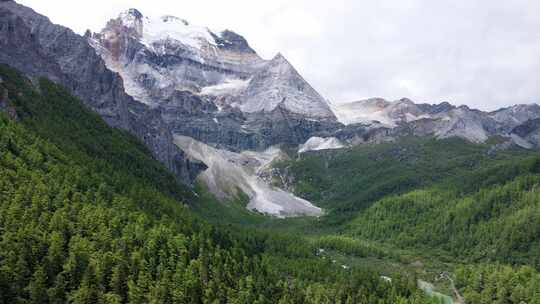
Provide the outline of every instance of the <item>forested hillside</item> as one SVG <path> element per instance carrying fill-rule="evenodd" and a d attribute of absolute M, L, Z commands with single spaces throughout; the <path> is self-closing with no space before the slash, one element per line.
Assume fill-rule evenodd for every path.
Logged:
<path fill-rule="evenodd" d="M 292 187 L 295 193 L 310 200 L 327 209 L 331 214 L 327 221 L 333 220 L 338 224 L 353 217 L 360 211 L 368 207 L 380 198 L 393 194 L 398 194 L 449 180 L 463 192 L 474 191 L 483 185 L 507 179 L 520 173 L 514 170 L 500 170 L 499 165 L 506 162 L 519 162 L 531 154 L 524 150 L 493 150 L 490 144 L 481 145 L 471 144 L 461 139 L 454 138 L 442 140 L 427 138 L 408 137 L 393 143 L 359 146 L 343 150 L 314 152 L 301 155 L 298 159 L 276 163 L 275 167 L 293 179 Z M 475 178 L 474 172 L 479 169 L 486 171 L 487 178 Z"/>
<path fill-rule="evenodd" d="M 467 261 L 497 261 L 507 263 L 529 265 L 540 269 L 540 157 L 535 156 L 520 162 L 499 166 L 497 171 L 518 175 L 496 183 L 491 182 L 479 189 L 464 194 L 462 182 L 446 181 L 442 184 L 412 191 L 401 195 L 385 197 L 363 212 L 349 225 L 353 234 L 366 238 L 388 241 L 403 247 L 420 247 L 435 248 L 446 251 Z M 474 185 L 485 183 L 493 176 L 494 171 L 480 171 L 462 178 Z"/>
<path fill-rule="evenodd" d="M 297 193 L 327 208 L 329 215 L 314 224 L 322 230 L 314 233 L 324 235 L 316 237 L 321 247 L 339 251 L 352 257 L 392 257 L 406 266 L 414 256 L 422 256 L 429 260 L 444 262 L 443 270 L 453 271 L 452 276 L 467 303 L 536 303 L 540 297 L 538 270 L 540 265 L 540 153 L 517 148 L 493 149 L 496 139 L 487 144 L 471 144 L 458 139 L 436 140 L 425 138 L 407 138 L 396 142 L 374 146 L 362 146 L 340 151 L 325 151 L 306 154 L 296 159 L 276 164 L 276 168 L 292 182 L 289 186 Z M 405 250 L 406 259 L 401 258 L 399 250 Z"/>
<path fill-rule="evenodd" d="M 420 70 L 431 71 L 441 63 L 460 63 L 466 56 L 440 60 L 421 69 L 440 42 L 452 42 L 445 48 L 458 50 L 480 36 L 496 37 L 497 43 L 482 45 L 518 47 L 519 54 L 539 35 L 511 37 L 536 27 L 524 23 L 522 32 L 513 30 L 525 6 L 457 5 L 479 20 L 496 28 L 508 28 L 504 20 L 511 20 L 511 30 L 460 34 L 459 17 L 447 32 L 449 11 L 439 4 L 428 8 L 430 15 L 443 17 L 427 21 L 433 28 L 428 31 L 409 22 L 422 15 L 427 5 L 396 5 L 366 8 L 349 4 L 352 20 L 360 20 L 354 10 L 391 16 L 386 20 L 374 17 L 374 36 L 401 35 L 405 23 L 409 32 L 420 31 L 398 48 L 367 61 L 330 60 L 326 66 L 344 70 L 323 97 L 301 74 L 281 52 L 270 58 L 261 57 L 243 36 L 230 30 L 216 31 L 173 16 L 178 8 L 168 4 L 163 16 L 152 16 L 158 5 L 146 12 L 132 7 L 111 18 L 98 33 L 88 30 L 82 35 L 13 0 L 0 0 L 0 303 L 139 304 L 288 304 L 351 303 L 380 304 L 540 304 L 540 104 L 509 104 L 538 98 L 534 79 L 519 65 L 494 66 L 507 75 L 516 92 L 488 86 L 489 80 L 466 77 L 461 81 L 426 82 Z M 405 97 L 394 101 L 377 98 L 349 101 L 335 99 L 359 90 L 346 79 L 358 71 L 373 74 L 367 92 L 379 90 L 377 73 L 401 68 L 408 60 L 391 60 L 427 37 L 431 48 L 421 51 L 419 70 L 378 93 L 395 96 L 395 90 L 417 96 L 431 92 L 428 103 L 417 103 Z M 255 17 L 268 10 L 280 25 L 323 12 L 347 19 L 340 10 L 333 12 L 315 10 L 287 19 L 262 6 L 253 6 Z M 56 16 L 92 13 L 53 5 L 35 7 Z M 219 15 L 229 18 L 239 11 L 228 1 Z M 488 57 L 471 68 L 485 70 L 494 63 Z M 353 68 L 372 61 L 377 69 Z M 437 92 L 454 100 L 437 103 Z M 330 53 L 337 55 L 344 45 L 335 44 Z M 454 37 L 431 40 L 442 32 Z M 494 111 L 480 110 L 505 105 Z"/>
<path fill-rule="evenodd" d="M 194 195 L 190 190 L 179 186 L 161 165 L 152 159 L 148 151 L 133 138 L 121 131 L 108 128 L 99 117 L 86 109 L 63 89 L 44 79 L 34 83 L 3 65 L 0 69 L 2 91 L 8 89 L 10 101 L 18 112 L 18 122 L 0 114 L 0 249 L 0 303 L 298 303 L 427 303 L 426 299 L 416 290 L 413 278 L 395 278 L 392 285 L 380 279 L 378 274 L 358 269 L 344 269 L 316 256 L 313 248 L 300 239 L 255 233 L 233 233 L 214 228 L 193 214 L 188 206 Z"/>

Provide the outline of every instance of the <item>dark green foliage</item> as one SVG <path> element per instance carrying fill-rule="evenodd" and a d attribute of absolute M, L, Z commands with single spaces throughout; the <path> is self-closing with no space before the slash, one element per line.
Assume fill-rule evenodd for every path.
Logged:
<path fill-rule="evenodd" d="M 30 81 L 8 67 L 0 65 L 0 73 L 5 80 L 3 84 L 8 90 L 10 99 L 15 105 L 21 121 L 27 128 L 59 147 L 74 161 L 85 165 L 89 170 L 102 171 L 107 171 L 106 177 L 122 189 L 128 189 L 138 182 L 151 183 L 160 190 L 172 194 L 179 199 L 189 195 L 190 191 L 178 185 L 172 175 L 164 169 L 162 165 L 154 161 L 146 147 L 135 138 L 126 132 L 108 127 L 104 121 L 95 113 L 85 107 L 74 97 L 57 85 L 45 79 L 39 80 L 39 90 L 34 88 Z M 139 181 L 133 183 L 134 178 Z M 125 184 L 119 184 L 120 180 Z"/>
<path fill-rule="evenodd" d="M 449 263 L 471 264 L 461 269 L 460 286 L 470 303 L 536 303 L 540 281 L 536 272 L 540 267 L 540 152 L 517 149 L 488 153 L 490 146 L 470 144 L 457 139 L 439 141 L 410 138 L 395 143 L 371 147 L 360 147 L 344 151 L 315 153 L 298 160 L 279 164 L 279 169 L 287 168 L 293 175 L 297 192 L 320 202 L 330 209 L 329 218 L 321 224 L 336 223 L 342 225 L 336 230 L 340 235 L 315 237 L 319 246 L 357 257 L 388 257 L 400 261 L 380 248 L 393 247 Z M 528 274 L 512 277 L 512 266 L 474 266 L 486 262 L 495 262 L 510 265 L 526 265 L 514 271 Z M 489 291 L 482 292 L 484 279 L 490 281 Z M 370 246 L 374 242 L 380 246 Z"/>
<path fill-rule="evenodd" d="M 315 256 L 311 246 L 302 239 L 283 236 L 271 236 L 254 232 L 240 235 L 210 226 L 195 216 L 181 201 L 189 202 L 191 195 L 179 186 L 160 164 L 153 160 L 146 149 L 129 135 L 107 127 L 102 120 L 59 87 L 45 80 L 40 81 L 39 92 L 24 78 L 6 67 L 0 67 L 0 74 L 19 113 L 20 123 L 0 117 L 0 303 L 284 303 L 427 303 L 415 288 L 414 278 L 397 278 L 392 285 L 379 279 L 377 274 L 357 269 L 343 269 Z"/>
<path fill-rule="evenodd" d="M 421 190 L 416 190 L 402 195 L 385 197 L 363 212 L 350 224 L 350 229 L 355 235 L 372 239 L 382 240 L 406 247 L 427 247 L 445 251 L 454 256 L 471 261 L 495 260 L 508 263 L 528 264 L 540 268 L 540 175 L 529 171 L 528 161 L 524 161 L 517 176 L 509 179 L 505 182 L 483 187 L 476 191 L 465 194 L 461 193 L 464 187 L 459 183 L 449 182 Z M 489 178 L 477 172 L 464 179 L 470 182 L 474 176 L 483 179 L 472 183 L 476 185 L 485 183 Z M 513 164 L 499 168 L 500 172 L 508 172 L 520 167 Z"/>
<path fill-rule="evenodd" d="M 469 182 L 463 179 L 472 170 L 485 167 L 506 160 L 517 159 L 526 153 L 520 151 L 502 152 L 489 156 L 487 145 L 474 145 L 457 138 L 442 140 L 415 138 L 407 138 L 395 143 L 354 147 L 355 148 L 333 152 L 311 153 L 304 155 L 298 160 L 279 163 L 275 166 L 282 169 L 286 168 L 296 181 L 294 185 L 295 193 L 314 202 L 330 211 L 330 215 L 325 220 L 325 224 L 339 224 L 353 217 L 358 211 L 368 207 L 377 200 L 387 195 L 403 193 L 415 189 L 431 185 L 442 180 L 454 179 L 463 186 L 462 191 L 473 191 L 487 181 L 479 183 Z M 515 175 L 513 171 L 502 172 L 493 166 L 493 174 L 490 178 L 494 180 Z"/>
<path fill-rule="evenodd" d="M 490 304 L 493 303 L 507 304 L 514 303 L 523 303 L 536 304 L 540 303 L 540 273 L 529 267 L 524 266 L 518 267 L 514 267 L 486 264 L 488 265 L 466 266 L 459 267 L 456 272 L 456 287 L 461 290 L 466 303 Z"/>
<path fill-rule="evenodd" d="M 368 147 L 360 147 L 340 152 L 328 152 L 312 154 L 294 162 L 282 163 L 280 167 L 287 166 L 294 177 L 296 190 L 301 194 L 307 187 L 311 192 L 307 196 L 318 200 L 331 210 L 327 220 L 343 224 L 343 216 L 356 215 L 342 227 L 341 232 L 360 239 L 370 239 L 395 245 L 404 248 L 436 251 L 473 262 L 496 260 L 500 262 L 526 264 L 540 268 L 540 175 L 539 171 L 540 154 L 534 151 L 512 150 L 488 153 L 490 146 L 472 144 L 456 139 L 437 141 L 430 139 L 409 138 L 395 143 Z"/>

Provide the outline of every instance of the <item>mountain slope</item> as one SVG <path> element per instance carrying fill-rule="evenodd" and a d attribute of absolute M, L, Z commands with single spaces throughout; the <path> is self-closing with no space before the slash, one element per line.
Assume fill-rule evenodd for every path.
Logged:
<path fill-rule="evenodd" d="M 51 23 L 49 19 L 13 1 L 1 1 L 0 6 L 0 42 L 2 46 L 0 62 L 12 66 L 33 77 L 46 77 L 64 86 L 83 101 L 85 105 L 101 115 L 109 125 L 127 130 L 145 143 L 155 157 L 167 166 L 181 181 L 187 184 L 191 183 L 194 175 L 204 168 L 201 164 L 189 161 L 182 151 L 173 144 L 172 134 L 160 116 L 160 112 L 137 102 L 124 92 L 123 80 L 117 75 L 109 70 L 85 38 L 73 33 L 70 29 Z"/>
<path fill-rule="evenodd" d="M 429 303 L 418 292 L 410 280 L 397 278 L 391 286 L 374 274 L 356 269 L 347 271 L 314 255 L 314 249 L 298 238 L 276 237 L 251 232 L 233 233 L 210 226 L 196 217 L 181 202 L 191 201 L 190 192 L 178 187 L 171 176 L 136 139 L 122 131 L 111 128 L 98 116 L 87 109 L 64 89 L 44 79 L 35 84 L 10 68 L 0 66 L 0 92 L 8 91 L 6 102 L 14 107 L 20 120 L 16 122 L 0 112 L 0 191 L 0 303 L 26 302 L 65 303 L 174 303 L 236 302 L 241 303 L 320 303 L 322 298 L 329 303 L 349 302 L 412 303 Z"/>
<path fill-rule="evenodd" d="M 391 143 L 359 146 L 337 150 L 326 150 L 303 153 L 299 158 L 286 160 L 275 165 L 277 181 L 285 180 L 294 193 L 309 200 L 330 211 L 337 209 L 339 214 L 354 212 L 363 209 L 384 196 L 424 187 L 455 177 L 465 176 L 468 172 L 482 168 L 492 168 L 502 162 L 520 161 L 532 153 L 522 149 L 496 150 L 489 144 L 472 144 L 462 139 L 452 138 L 441 140 L 430 138 L 406 137 Z M 478 185 L 462 183 L 464 189 Z M 505 176 L 501 172 L 496 176 Z"/>
<path fill-rule="evenodd" d="M 252 150 L 263 150 L 273 145 L 284 143 L 298 145 L 323 129 L 327 131 L 339 126 L 325 99 L 314 90 L 281 54 L 270 60 L 263 60 L 251 48 L 245 39 L 232 31 L 213 32 L 207 28 L 193 25 L 182 19 L 170 16 L 155 18 L 145 16 L 135 9 L 130 9 L 108 23 L 102 31 L 89 37 L 89 41 L 111 69 L 119 73 L 126 84 L 126 92 L 139 101 L 160 109 L 165 120 L 177 135 L 188 136 L 205 143 L 235 151 Z M 204 111 L 197 111 L 198 105 L 203 105 Z"/>
<path fill-rule="evenodd" d="M 28 77 L 0 64 L 0 113 L 0 162 L 0 302 L 100 303 L 429 303 L 415 287 L 418 279 L 448 280 L 452 289 L 441 292 L 462 292 L 468 303 L 531 302 L 538 300 L 540 241 L 539 155 L 532 149 L 540 139 L 537 105 L 517 106 L 488 113 L 463 106 L 416 104 L 406 98 L 395 102 L 373 99 L 352 106 L 351 125 L 339 124 L 323 99 L 282 55 L 267 62 L 259 57 L 242 37 L 230 31 L 217 33 L 172 16 L 149 19 L 134 9 L 122 14 L 98 34 L 87 33 L 84 38 L 13 2 L 0 1 L 0 60 L 19 68 Z M 321 216 L 278 219 L 236 210 L 237 205 L 283 217 L 308 214 Z M 193 189 L 177 184 L 175 177 L 189 183 L 197 177 L 207 183 Z M 226 199 L 236 199 L 231 207 L 219 205 L 206 188 Z M 191 211 L 205 217 L 205 208 L 212 208 L 214 227 Z M 325 208 L 324 214 L 300 195 Z M 433 285 L 419 281 L 431 294 Z M 495 262 L 508 265 L 476 265 Z M 241 220 L 229 223 L 228 216 Z"/>
<path fill-rule="evenodd" d="M 497 260 L 501 262 L 523 264 L 539 268 L 540 233 L 540 200 L 538 188 L 540 181 L 539 161 L 540 155 L 537 151 L 527 151 L 523 149 L 495 150 L 489 145 L 472 144 L 456 139 L 441 140 L 409 138 L 392 143 L 369 147 L 360 147 L 339 151 L 325 151 L 303 154 L 299 159 L 285 161 L 275 165 L 276 182 L 286 181 L 285 185 L 299 195 L 307 198 L 328 210 L 328 216 L 322 219 L 320 226 L 335 225 L 344 233 L 358 239 L 369 239 L 389 243 L 402 248 L 422 248 L 437 251 L 444 250 L 449 254 L 468 262 Z"/>
<path fill-rule="evenodd" d="M 419 247 L 435 248 L 461 258 L 465 261 L 488 261 L 493 260 L 506 263 L 528 265 L 538 269 L 540 265 L 540 192 L 537 186 L 540 184 L 539 157 L 536 156 L 519 169 L 511 166 L 497 168 L 500 170 L 519 170 L 519 174 L 515 177 L 496 183 L 486 185 L 470 193 L 463 194 L 463 189 L 457 184 L 446 183 L 412 191 L 401 195 L 385 197 L 363 212 L 351 224 L 351 233 L 366 238 L 382 240 L 397 244 L 402 247 Z"/>
<path fill-rule="evenodd" d="M 211 191 L 223 200 L 233 200 L 244 195 L 249 199 L 246 209 L 269 215 L 280 217 L 303 216 L 322 216 L 322 210 L 309 202 L 279 188 L 270 185 L 259 175 L 270 167 L 272 163 L 279 159 L 283 153 L 279 148 L 273 147 L 263 152 L 247 151 L 237 153 L 216 149 L 188 137 L 178 136 L 175 139 L 176 144 L 193 157 L 206 163 L 209 168 L 199 176 Z"/>
<path fill-rule="evenodd" d="M 379 268 L 411 268 L 423 279 L 433 281 L 444 294 L 458 293 L 457 298 L 464 298 L 466 303 L 490 303 L 495 300 L 506 303 L 514 301 L 532 303 L 538 298 L 538 270 L 540 266 L 540 191 L 539 152 L 517 148 L 497 149 L 491 144 L 473 144 L 455 138 L 442 140 L 411 138 L 405 138 L 392 143 L 336 150 L 316 151 L 301 154 L 299 158 L 277 163 L 274 169 L 274 182 L 279 184 L 325 208 L 329 212 L 319 220 L 300 225 L 299 231 L 312 236 L 324 252 L 339 252 L 341 263 L 367 265 L 377 264 Z M 432 271 L 436 272 L 431 279 L 423 276 Z M 445 291 L 444 283 L 448 280 L 450 284 Z"/>
<path fill-rule="evenodd" d="M 307 83 L 287 60 L 283 55 L 277 54 L 273 59 L 266 63 L 264 67 L 253 76 L 243 94 L 239 106 L 242 111 L 250 113 L 255 112 L 270 112 L 279 106 L 293 113 L 306 115 L 309 118 L 322 120 L 327 119 L 334 120 L 335 117 L 329 106 L 321 95 L 317 92 Z"/>

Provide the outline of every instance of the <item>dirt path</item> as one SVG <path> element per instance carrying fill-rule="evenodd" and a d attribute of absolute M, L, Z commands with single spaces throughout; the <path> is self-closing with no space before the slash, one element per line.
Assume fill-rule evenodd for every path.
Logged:
<path fill-rule="evenodd" d="M 458 304 L 466 304 L 464 299 L 457 288 L 455 286 L 454 280 L 451 278 L 449 274 L 445 272 L 445 273 L 442 274 L 442 276 L 450 281 L 451 287 L 456 298 L 458 302 Z"/>

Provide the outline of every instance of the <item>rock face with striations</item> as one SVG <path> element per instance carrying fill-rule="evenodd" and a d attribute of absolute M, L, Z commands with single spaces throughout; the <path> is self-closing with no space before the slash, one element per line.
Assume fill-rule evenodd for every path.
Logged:
<path fill-rule="evenodd" d="M 161 109 L 164 119 L 176 134 L 190 137 L 214 146 L 236 151 L 252 149 L 260 150 L 276 144 L 298 145 L 320 132 L 327 132 L 340 126 L 326 101 L 305 81 L 288 61 L 280 54 L 271 60 L 262 60 L 243 37 L 229 30 L 214 32 L 205 27 L 193 25 L 185 20 L 171 16 L 153 18 L 145 16 L 136 9 L 130 9 L 108 23 L 100 33 L 93 34 L 89 40 L 111 69 L 119 73 L 124 80 L 128 94 L 152 107 Z"/>
<path fill-rule="evenodd" d="M 157 159 L 163 163 L 183 182 L 190 183 L 193 177 L 205 167 L 201 163 L 188 160 L 184 153 L 173 144 L 172 135 L 168 127 L 162 120 L 159 109 L 151 109 L 147 106 L 138 102 L 124 92 L 123 79 L 110 70 L 85 37 L 79 36 L 67 28 L 51 23 L 49 19 L 35 12 L 31 9 L 11 1 L 1 1 L 0 6 L 0 63 L 8 64 L 33 77 L 47 77 L 61 84 L 70 90 L 90 108 L 100 114 L 109 125 L 127 130 L 142 140 Z"/>
<path fill-rule="evenodd" d="M 511 131 L 511 135 L 515 142 L 519 145 L 525 148 L 540 147 L 540 117 L 535 119 L 531 119 L 516 127 Z"/>
<path fill-rule="evenodd" d="M 342 122 L 348 126 L 338 132 L 338 137 L 356 143 L 387 141 L 403 136 L 433 136 L 437 138 L 459 137 L 474 143 L 483 143 L 491 136 L 502 136 L 510 139 L 515 138 L 513 131 L 518 127 L 540 117 L 540 106 L 535 104 L 523 105 L 517 105 L 492 112 L 486 112 L 470 108 L 466 106 L 453 106 L 446 102 L 439 104 L 416 104 L 406 98 L 391 102 L 380 98 L 373 98 L 334 106 L 334 111 Z"/>

